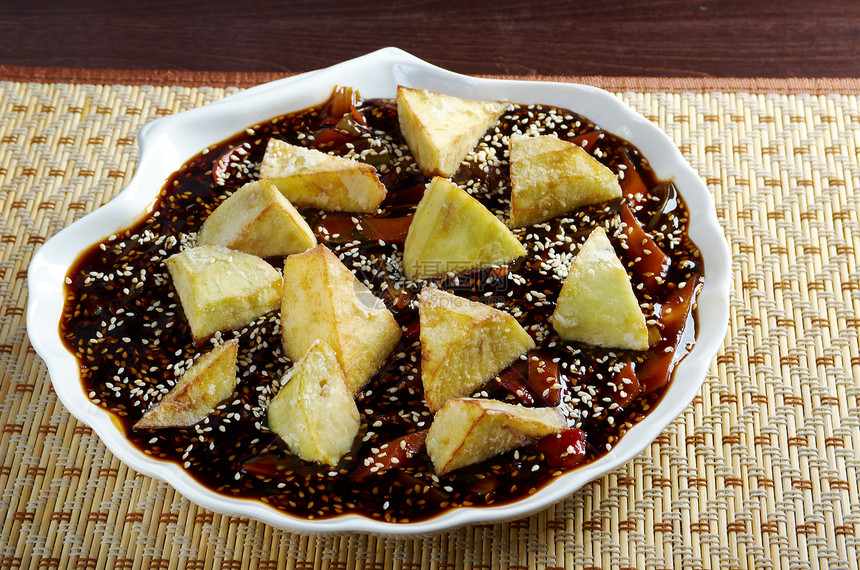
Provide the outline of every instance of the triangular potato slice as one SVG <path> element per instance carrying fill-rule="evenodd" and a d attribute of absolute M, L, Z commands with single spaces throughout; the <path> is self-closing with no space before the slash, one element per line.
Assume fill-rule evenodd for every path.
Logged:
<path fill-rule="evenodd" d="M 149 429 L 192 426 L 207 417 L 219 403 L 230 396 L 237 384 L 236 365 L 238 350 L 238 341 L 233 339 L 219 345 L 201 356 L 187 369 L 173 388 L 154 406 L 148 410 L 134 426 L 135 429 L 145 428 Z"/>
<path fill-rule="evenodd" d="M 375 168 L 371 165 L 346 158 L 335 156 L 313 149 L 293 145 L 278 139 L 270 139 L 260 167 L 260 179 L 271 180 L 295 207 L 315 207 L 323 210 L 373 213 L 386 196 L 386 189 L 379 179 Z"/>
<path fill-rule="evenodd" d="M 350 393 L 356 393 L 375 374 L 399 341 L 402 331 L 390 311 L 349 270 L 324 244 L 286 258 L 284 268 L 284 282 L 281 310 L 282 339 L 286 353 L 293 361 L 303 356 L 317 340 L 323 340 L 333 349 L 343 370 Z"/>
<path fill-rule="evenodd" d="M 274 256 L 283 256 L 303 251 L 315 246 L 317 242 L 312 230 L 304 219 L 283 194 L 270 181 L 260 180 L 247 183 L 236 191 L 216 208 L 205 221 L 198 233 L 197 245 L 211 244 L 223 246 L 261 257 Z"/>
<path fill-rule="evenodd" d="M 345 379 L 335 353 L 325 342 L 316 341 L 310 349 L 286 374 L 283 380 L 284 384 L 267 409 L 267 423 L 269 428 L 284 440 L 291 451 L 303 459 L 333 466 L 349 451 L 359 430 L 360 418 L 357 406 L 345 383 Z"/>
<path fill-rule="evenodd" d="M 648 331 L 645 319 L 633 290 L 628 274 L 619 259 L 603 228 L 597 227 L 589 236 L 573 260 L 558 299 L 557 306 L 551 318 L 553 326 L 561 338 L 609 348 L 644 350 L 648 349 Z"/>
<path fill-rule="evenodd" d="M 513 135 L 510 139 L 510 160 L 512 191 L 510 220 L 513 227 L 521 227 L 537 223 L 563 214 L 581 206 L 621 197 L 621 188 L 614 173 L 576 144 L 562 140 L 554 135 L 531 137 Z"/>
<path fill-rule="evenodd" d="M 444 475 L 459 468 L 477 463 L 496 455 L 524 446 L 540 438 L 563 431 L 568 426 L 557 408 L 531 408 L 509 404 L 489 399 L 457 398 L 448 401 L 436 414 L 426 438 L 426 448 L 437 474 Z"/>
<path fill-rule="evenodd" d="M 526 254 L 526 250 L 509 229 L 478 201 L 449 180 L 436 177 L 430 183 L 418 205 L 405 240 L 403 258 L 405 276 L 411 280 L 431 277 L 449 272 L 457 273 L 490 265 L 508 263 Z"/>
<path fill-rule="evenodd" d="M 203 245 L 171 256 L 166 263 L 196 344 L 218 331 L 240 328 L 266 313 L 278 308 L 283 282 L 278 271 L 261 258 L 242 252 L 215 245 Z"/>
<path fill-rule="evenodd" d="M 500 115 L 509 107 L 508 103 L 489 101 L 474 101 L 423 90 L 413 89 L 399 86 L 397 90 L 397 107 L 401 131 L 420 168 L 426 176 L 437 175 L 449 177 L 454 174 L 465 157 L 477 144 L 490 127 L 495 125 Z"/>
<path fill-rule="evenodd" d="M 535 346 L 534 341 L 525 329 L 510 315 L 489 306 L 453 295 L 437 289 L 425 288 L 419 296 L 419 315 L 422 362 L 421 369 L 425 400 L 431 412 L 437 412 L 448 399 L 469 394 L 503 370 L 523 354 Z"/>

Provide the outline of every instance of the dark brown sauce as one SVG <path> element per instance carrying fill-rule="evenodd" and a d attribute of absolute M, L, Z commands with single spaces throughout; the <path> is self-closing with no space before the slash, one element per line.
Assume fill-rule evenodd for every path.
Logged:
<path fill-rule="evenodd" d="M 70 271 L 60 333 L 78 360 L 83 382 L 92 400 L 117 416 L 127 438 L 147 455 L 177 462 L 205 486 L 225 495 L 255 498 L 299 517 L 324 518 L 350 512 L 401 523 L 426 519 L 458 506 L 504 504 L 533 493 L 567 470 L 536 445 L 513 451 L 438 479 L 423 451 L 388 472 L 368 474 L 364 460 L 384 443 L 427 429 L 432 419 L 422 400 L 417 312 L 408 302 L 421 287 L 405 281 L 390 266 L 402 250 L 402 238 L 427 179 L 417 172 L 400 136 L 394 103 L 386 100 L 357 100 L 354 113 L 331 117 L 331 104 L 276 118 L 213 146 L 188 161 L 165 185 L 151 215 L 125 232 L 86 251 Z M 270 136 L 340 154 L 351 152 L 376 166 L 389 193 L 377 217 L 385 222 L 307 210 L 302 212 L 323 241 L 388 305 L 406 332 L 386 365 L 356 398 L 363 422 L 353 450 L 335 470 L 299 460 L 265 426 L 265 405 L 290 363 L 282 354 L 276 312 L 243 329 L 222 336 L 240 338 L 239 383 L 236 392 L 199 425 L 184 429 L 136 430 L 131 427 L 197 354 L 211 346 L 195 347 L 163 261 L 179 251 L 217 205 L 239 186 L 252 179 Z M 623 200 L 589 207 L 518 233 L 530 256 L 509 268 L 486 269 L 437 280 L 442 288 L 510 311 L 539 341 L 534 355 L 558 367 L 567 401 L 569 423 L 585 432 L 586 462 L 599 458 L 660 401 L 675 364 L 692 347 L 695 310 L 678 325 L 662 317 L 661 306 L 677 302 L 678 285 L 703 273 L 698 251 L 687 236 L 687 209 L 672 183 L 658 181 L 637 149 L 570 111 L 538 106 L 515 106 L 478 147 L 491 156 L 489 169 L 474 160 L 465 162 L 453 179 L 498 214 L 509 210 L 509 173 L 504 136 L 535 123 L 563 138 L 575 140 L 613 170 L 627 169 L 623 184 L 636 219 L 671 260 L 665 282 L 635 289 L 651 322 L 663 338 L 647 352 L 612 351 L 559 340 L 548 322 L 563 281 L 540 265 L 555 255 L 573 253 L 595 225 L 605 225 L 636 286 L 647 280 L 615 234 Z M 482 388 L 478 394 L 525 405 L 559 405 L 557 394 L 544 394 L 530 382 L 527 362 L 521 360 Z M 646 374 L 640 382 L 647 393 L 620 395 L 612 382 L 627 363 Z M 571 238 L 540 249 L 534 245 L 560 233 Z M 638 183 L 648 191 L 644 197 L 633 197 Z M 666 356 L 663 350 L 678 343 L 678 350 Z M 373 142 L 380 152 L 362 153 Z M 280 268 L 280 259 L 268 260 Z"/>

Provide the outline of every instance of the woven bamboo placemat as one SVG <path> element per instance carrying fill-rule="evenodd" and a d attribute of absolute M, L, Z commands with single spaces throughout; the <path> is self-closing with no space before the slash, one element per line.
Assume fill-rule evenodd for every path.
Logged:
<path fill-rule="evenodd" d="M 165 485 L 119 464 L 92 432 L 69 415 L 53 393 L 44 363 L 35 355 L 25 332 L 26 270 L 36 248 L 57 231 L 111 199 L 129 181 L 136 163 L 135 132 L 149 120 L 217 100 L 237 89 L 232 87 L 172 86 L 27 83 L 25 79 L 0 82 L 0 454 L 0 568 L 287 568 L 291 569 L 558 568 L 857 568 L 860 554 L 860 342 L 860 275 L 856 258 L 860 248 L 860 102 L 856 81 L 843 84 L 692 83 L 612 81 L 618 96 L 662 127 L 708 184 L 732 251 L 734 281 L 729 332 L 697 398 L 641 456 L 537 515 L 507 524 L 466 527 L 424 541 L 362 536 L 311 538 L 293 535 L 256 522 L 215 514 L 190 503 Z"/>

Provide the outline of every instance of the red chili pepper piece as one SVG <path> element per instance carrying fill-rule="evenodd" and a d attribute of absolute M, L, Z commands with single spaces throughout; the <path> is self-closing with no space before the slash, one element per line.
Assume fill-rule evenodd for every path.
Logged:
<path fill-rule="evenodd" d="M 528 382 L 535 391 L 542 396 L 548 405 L 553 406 L 557 406 L 561 403 L 562 395 L 562 384 L 559 373 L 558 364 L 554 362 L 548 357 L 544 357 L 539 354 L 533 354 L 529 356 L 529 363 Z"/>
<path fill-rule="evenodd" d="M 392 310 L 402 310 L 407 308 L 414 295 L 407 290 L 403 289 L 399 289 L 393 285 L 391 279 L 386 279 L 390 286 L 384 290 L 382 294 L 383 300 L 388 308 Z M 414 338 L 417 338 L 418 332 L 416 327 Z M 416 324 L 411 324 L 408 326 L 419 326 Z M 415 323 L 418 322 L 416 318 Z"/>
<path fill-rule="evenodd" d="M 371 241 L 383 240 L 387 243 L 404 243 L 413 218 L 412 214 L 407 216 L 392 218 L 373 218 L 369 217 L 365 218 L 360 221 L 362 228 L 361 232 Z"/>
<path fill-rule="evenodd" d="M 624 167 L 624 176 L 620 183 L 622 189 L 622 193 L 627 202 L 636 208 L 643 202 L 648 199 L 649 193 L 648 187 L 630 159 L 626 152 L 621 153 L 620 162 Z"/>
<path fill-rule="evenodd" d="M 592 132 L 577 136 L 568 141 L 571 142 L 579 146 L 587 152 L 591 151 L 599 139 L 603 136 L 604 132 L 600 130 L 592 131 Z"/>
<path fill-rule="evenodd" d="M 363 479 L 371 475 L 380 475 L 389 470 L 407 465 L 412 458 L 423 450 L 428 430 L 421 430 L 380 445 L 375 452 L 368 456 L 359 467 L 353 471 L 352 477 L 358 480 Z"/>
<path fill-rule="evenodd" d="M 326 241 L 344 242 L 358 239 L 362 241 L 377 242 L 381 240 L 387 243 L 404 243 L 413 215 L 394 218 L 376 218 L 370 217 L 358 218 L 354 221 L 352 217 L 338 216 L 329 216 L 317 224 L 316 229 L 318 234 L 327 235 Z"/>
<path fill-rule="evenodd" d="M 323 236 L 323 240 L 329 242 L 341 243 L 349 241 L 352 241 L 354 233 L 356 229 L 356 225 L 350 217 L 334 216 L 330 215 L 318 223 L 315 228 L 315 234 Z"/>
<path fill-rule="evenodd" d="M 356 122 L 362 126 L 366 127 L 367 123 L 365 117 L 362 112 L 357 109 L 354 104 L 350 104 L 350 112 L 353 118 Z"/>
<path fill-rule="evenodd" d="M 694 296 L 699 287 L 699 277 L 695 276 L 672 292 L 662 306 L 662 340 L 650 349 L 651 355 L 637 372 L 639 380 L 643 393 L 649 393 L 667 384 L 671 373 L 676 351 L 683 335 L 684 328 L 692 309 Z"/>
<path fill-rule="evenodd" d="M 621 204 L 621 219 L 625 226 L 623 233 L 625 234 L 627 247 L 622 250 L 624 254 L 633 264 L 633 269 L 649 291 L 653 293 L 659 292 L 670 268 L 670 259 L 640 225 L 630 209 L 626 203 Z"/>
<path fill-rule="evenodd" d="M 552 467 L 572 468 L 581 463 L 585 457 L 586 449 L 586 433 L 578 428 L 570 428 L 560 433 L 546 436 L 534 444 L 534 448 L 544 454 L 544 460 L 546 464 Z"/>
<path fill-rule="evenodd" d="M 612 379 L 615 386 L 614 395 L 615 403 L 619 406 L 623 408 L 629 405 L 639 394 L 641 390 L 639 379 L 633 367 L 632 363 L 628 360 L 626 366 Z"/>
<path fill-rule="evenodd" d="M 642 366 L 638 375 L 643 393 L 650 393 L 666 385 L 668 382 L 674 357 L 674 352 L 659 352 L 655 351 Z"/>
<path fill-rule="evenodd" d="M 420 322 L 417 318 L 410 322 L 406 325 L 406 329 L 403 334 L 407 339 L 412 340 L 417 339 L 420 334 Z"/>
<path fill-rule="evenodd" d="M 687 321 L 694 297 L 699 288 L 700 277 L 695 275 L 685 283 L 681 284 L 671 293 L 663 304 L 661 310 L 661 319 L 663 326 L 663 334 L 664 338 L 672 338 L 673 342 L 677 343 Z"/>
<path fill-rule="evenodd" d="M 283 462 L 271 455 L 262 455 L 251 459 L 242 465 L 243 470 L 249 474 L 267 477 L 275 477 L 278 473 L 278 468 Z"/>
<path fill-rule="evenodd" d="M 548 404 L 545 400 L 527 381 L 527 371 L 522 368 L 519 360 L 515 364 L 503 371 L 496 377 L 495 382 L 502 388 L 514 396 L 523 404 L 529 406 L 544 406 Z"/>
<path fill-rule="evenodd" d="M 304 462 L 298 462 L 293 458 L 279 456 L 270 452 L 264 452 L 260 454 L 249 459 L 242 464 L 243 471 L 249 474 L 264 477 L 271 478 L 276 477 L 285 470 L 289 470 L 294 473 L 312 473 L 318 469 L 315 464 Z"/>

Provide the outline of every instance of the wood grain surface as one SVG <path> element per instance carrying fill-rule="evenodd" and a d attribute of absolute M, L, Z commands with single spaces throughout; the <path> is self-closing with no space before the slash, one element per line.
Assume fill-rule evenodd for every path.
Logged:
<path fill-rule="evenodd" d="M 503 74 L 726 77 L 860 77 L 860 0 L 799 1 L 705 0 L 615 0 L 568 2 L 509 0 L 471 2 L 467 0 L 350 2 L 306 0 L 252 2 L 245 0 L 182 0 L 147 2 L 120 0 L 73 1 L 69 0 L 0 0 L 0 65 L 132 69 L 301 72 L 322 67 L 387 46 L 396 46 L 447 69 L 470 74 Z"/>

